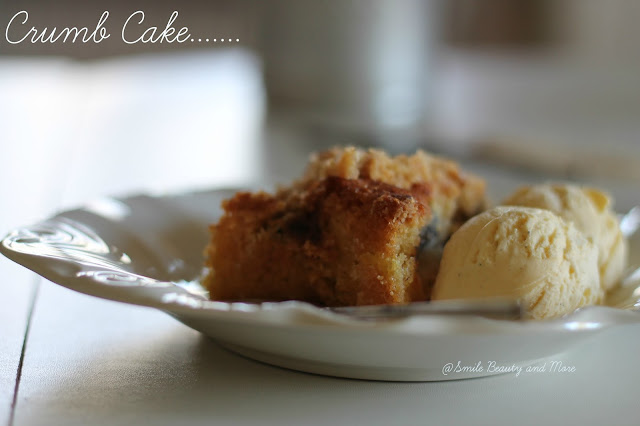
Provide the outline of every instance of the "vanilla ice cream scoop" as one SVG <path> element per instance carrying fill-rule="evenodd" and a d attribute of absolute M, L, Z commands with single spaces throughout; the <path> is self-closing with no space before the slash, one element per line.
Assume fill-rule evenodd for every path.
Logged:
<path fill-rule="evenodd" d="M 498 297 L 518 300 L 531 318 L 538 319 L 553 318 L 567 314 L 582 306 L 598 303 L 603 298 L 603 291 L 600 286 L 597 264 L 598 249 L 576 227 L 548 210 L 532 208 L 503 206 L 494 208 L 474 217 L 454 233 L 445 247 L 438 275 L 432 293 L 432 300 L 455 299 L 472 299 Z"/>
<path fill-rule="evenodd" d="M 628 243 L 621 232 L 619 221 L 612 210 L 611 198 L 606 194 L 596 189 L 588 188 L 567 184 L 548 184 L 523 187 L 503 201 L 503 205 L 513 205 L 540 208 L 550 210 L 566 220 L 573 222 L 578 229 L 591 241 L 595 244 L 598 250 L 598 264 L 601 286 L 606 291 L 615 286 L 623 276 L 627 261 Z"/>

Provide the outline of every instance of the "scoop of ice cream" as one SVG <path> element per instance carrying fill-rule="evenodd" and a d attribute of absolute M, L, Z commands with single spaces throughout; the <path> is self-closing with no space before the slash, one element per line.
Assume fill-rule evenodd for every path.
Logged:
<path fill-rule="evenodd" d="M 548 210 L 520 207 L 496 207 L 472 218 L 454 233 L 445 247 L 440 268 L 432 294 L 432 300 L 453 299 L 473 299 L 495 297 L 517 299 L 531 318 L 537 319 L 552 318 L 569 313 L 582 306 L 598 303 L 602 298 L 603 292 L 600 286 L 597 265 L 597 249 L 573 224 L 564 220 Z"/>
<path fill-rule="evenodd" d="M 586 188 L 568 184 L 548 184 L 522 187 L 504 201 L 503 205 L 513 205 L 540 208 L 550 210 L 566 220 L 573 222 L 578 229 L 591 241 L 595 244 L 598 250 L 598 264 L 601 286 L 606 291 L 615 286 L 622 277 L 627 263 L 628 244 L 621 231 L 619 221 L 612 210 L 611 198 L 606 194 L 596 189 Z"/>

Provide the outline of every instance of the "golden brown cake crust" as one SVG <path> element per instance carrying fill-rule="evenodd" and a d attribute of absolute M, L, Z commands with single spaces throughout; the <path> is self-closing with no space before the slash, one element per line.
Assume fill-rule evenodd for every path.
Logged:
<path fill-rule="evenodd" d="M 458 164 L 447 159 L 435 156 L 419 150 L 412 156 L 402 155 L 391 157 L 381 150 L 371 149 L 365 150 L 352 147 L 339 147 L 312 155 L 303 178 L 296 184 L 301 185 L 330 176 L 335 176 L 350 179 L 363 178 L 379 181 L 402 188 L 407 189 L 416 184 L 425 184 L 429 186 L 431 195 L 428 202 L 438 219 L 438 229 L 441 234 L 449 234 L 460 226 L 465 219 L 478 213 L 486 208 L 485 195 L 485 182 L 476 176 L 462 172 Z"/>

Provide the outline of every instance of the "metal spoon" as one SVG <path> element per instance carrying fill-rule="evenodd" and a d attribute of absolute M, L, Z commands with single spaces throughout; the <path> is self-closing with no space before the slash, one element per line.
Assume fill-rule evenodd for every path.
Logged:
<path fill-rule="evenodd" d="M 624 215 L 620 219 L 620 228 L 624 236 L 628 238 L 632 236 L 640 227 L 640 206 L 635 206 Z"/>
<path fill-rule="evenodd" d="M 327 308 L 333 312 L 362 320 L 397 319 L 425 315 L 442 315 L 446 316 L 457 315 L 484 316 L 499 319 L 522 319 L 524 315 L 523 307 L 516 301 L 501 299 L 491 299 L 487 300 L 448 300 L 433 302 L 418 302 L 402 305 L 386 305 L 354 306 Z"/>

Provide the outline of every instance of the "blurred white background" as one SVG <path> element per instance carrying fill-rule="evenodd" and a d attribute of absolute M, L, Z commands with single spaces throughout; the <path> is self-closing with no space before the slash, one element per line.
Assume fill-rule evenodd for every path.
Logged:
<path fill-rule="evenodd" d="M 109 10 L 112 37 L 102 44 L 0 43 L 0 154 L 5 161 L 0 176 L 0 194 L 3 200 L 20 197 L 65 206 L 104 194 L 174 190 L 272 179 L 285 180 L 298 173 L 308 152 L 334 144 L 378 145 L 397 153 L 420 147 L 480 164 L 500 164 L 522 173 L 622 186 L 640 182 L 640 52 L 634 42 L 640 38 L 640 5 L 634 1 L 616 0 L 504 1 L 404 1 L 294 2 L 290 0 L 187 2 L 180 5 L 147 1 L 92 4 L 71 0 L 55 3 L 32 0 L 0 4 L 0 23 L 5 24 L 18 10 L 29 10 L 29 24 L 37 27 L 94 25 L 103 10 Z M 231 36 L 241 42 L 226 45 L 207 43 L 125 45 L 117 32 L 124 19 L 137 9 L 146 11 L 146 23 L 162 27 L 173 10 L 181 12 L 176 26 L 188 26 L 193 34 Z M 43 182 L 83 181 L 82 189 L 51 190 Z M 5 215 L 3 224 L 19 220 Z M 20 214 L 38 211 L 35 205 Z"/>

